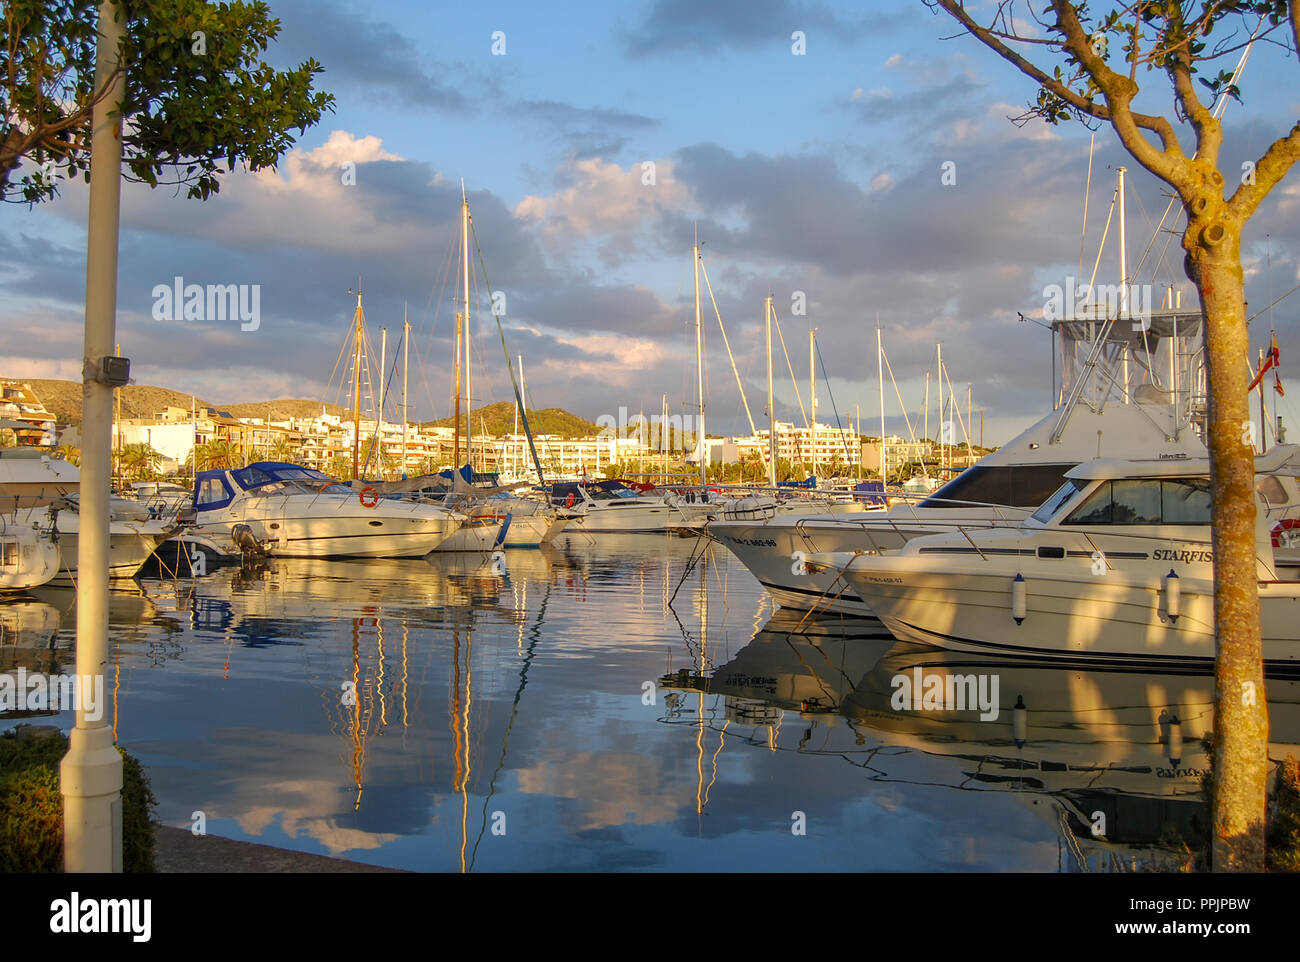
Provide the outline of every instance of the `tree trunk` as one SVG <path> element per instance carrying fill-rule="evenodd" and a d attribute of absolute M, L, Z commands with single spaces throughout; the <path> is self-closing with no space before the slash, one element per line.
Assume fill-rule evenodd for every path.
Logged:
<path fill-rule="evenodd" d="M 1211 461 L 1212 527 L 1216 630 L 1213 823 L 1211 866 L 1214 871 L 1263 871 L 1265 866 L 1265 832 L 1268 724 L 1264 685 L 1257 568 L 1255 484 L 1248 388 L 1249 343 L 1240 260 L 1240 226 L 1223 220 L 1199 220 L 1191 215 L 1184 241 L 1187 275 L 1197 285 L 1204 314 L 1209 403 L 1207 438 Z"/>

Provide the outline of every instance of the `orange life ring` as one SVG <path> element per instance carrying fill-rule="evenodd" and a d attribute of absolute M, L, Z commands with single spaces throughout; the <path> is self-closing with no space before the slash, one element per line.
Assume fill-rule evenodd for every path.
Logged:
<path fill-rule="evenodd" d="M 376 489 L 370 486 L 362 487 L 359 493 L 359 501 L 362 506 L 368 508 L 373 508 L 377 506 L 379 499 L 379 495 Z M 367 494 L 371 496 L 371 500 L 367 501 Z"/>
<path fill-rule="evenodd" d="M 1282 532 L 1288 530 L 1300 529 L 1300 518 L 1284 518 L 1276 523 L 1271 530 L 1271 543 L 1274 548 L 1278 548 L 1283 546 L 1281 542 Z"/>
<path fill-rule="evenodd" d="M 566 508 L 572 508 L 575 500 L 574 493 L 570 491 L 565 502 Z"/>

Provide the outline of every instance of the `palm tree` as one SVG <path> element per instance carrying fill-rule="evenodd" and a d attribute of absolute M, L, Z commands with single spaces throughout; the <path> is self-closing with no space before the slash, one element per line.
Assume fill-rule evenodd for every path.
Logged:
<path fill-rule="evenodd" d="M 76 466 L 80 466 L 81 453 L 80 448 L 67 444 L 65 444 L 58 447 L 57 452 L 58 456 L 70 464 Z"/>
<path fill-rule="evenodd" d="M 146 480 L 151 477 L 162 460 L 162 455 L 145 442 L 140 442 L 127 445 L 121 451 L 121 467 L 124 474 L 129 478 L 134 477 L 138 480 Z"/>
<path fill-rule="evenodd" d="M 269 450 L 269 460 L 275 461 L 286 462 L 292 461 L 297 451 L 286 437 L 278 437 Z"/>
<path fill-rule="evenodd" d="M 341 452 L 336 452 L 330 463 L 330 469 L 328 473 L 337 478 L 345 478 L 350 476 L 351 470 L 351 460 L 347 455 Z"/>

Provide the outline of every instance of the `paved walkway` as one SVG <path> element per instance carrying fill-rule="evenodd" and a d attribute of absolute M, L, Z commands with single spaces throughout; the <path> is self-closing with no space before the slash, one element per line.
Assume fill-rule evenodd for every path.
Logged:
<path fill-rule="evenodd" d="M 310 854 L 213 836 L 196 836 L 188 829 L 163 826 L 155 826 L 155 866 L 158 873 L 386 873 L 400 871 L 336 858 Z"/>

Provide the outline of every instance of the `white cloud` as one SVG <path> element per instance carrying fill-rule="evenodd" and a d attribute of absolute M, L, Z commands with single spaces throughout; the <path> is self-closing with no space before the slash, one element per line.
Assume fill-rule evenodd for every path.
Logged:
<path fill-rule="evenodd" d="M 655 218 L 662 209 L 678 209 L 689 197 L 684 185 L 675 179 L 673 161 L 666 159 L 653 161 L 654 183 L 646 184 L 647 169 L 637 162 L 625 168 L 597 157 L 571 161 L 562 173 L 573 185 L 551 196 L 528 195 L 516 207 L 513 214 L 521 220 L 538 222 L 545 234 L 587 238 L 597 234 L 617 235 L 634 232 Z"/>

